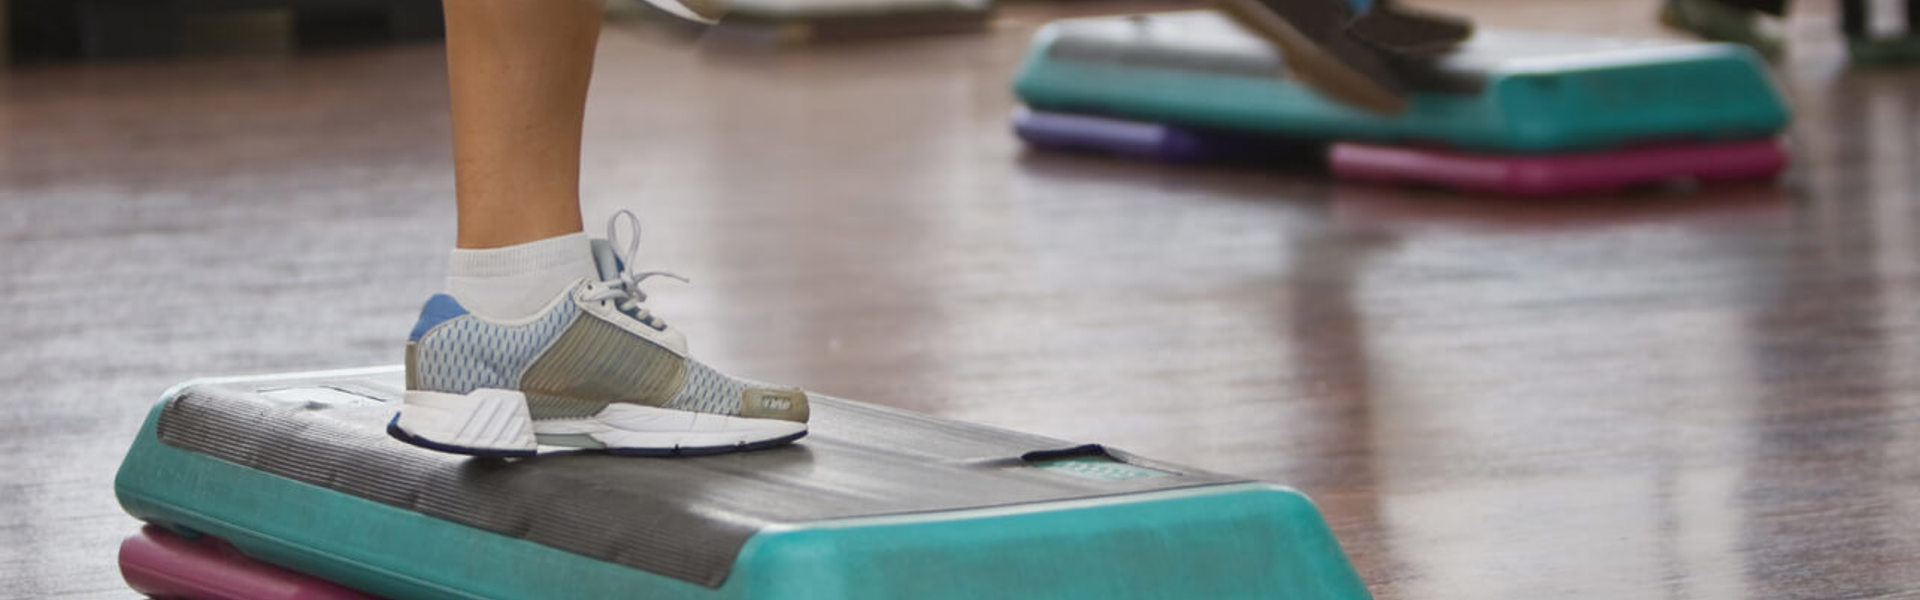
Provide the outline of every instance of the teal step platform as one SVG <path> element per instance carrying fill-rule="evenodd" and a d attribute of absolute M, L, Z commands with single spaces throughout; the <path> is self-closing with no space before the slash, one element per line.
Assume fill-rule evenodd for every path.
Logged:
<path fill-rule="evenodd" d="M 1758 55 L 1748 48 L 1726 44 L 1615 40 L 1557 34 L 1481 31 L 1461 49 L 1437 61 L 1435 84 L 1454 92 L 1418 92 L 1407 114 L 1383 117 L 1336 103 L 1288 78 L 1277 51 L 1216 13 L 1203 11 L 1061 20 L 1047 25 L 1037 35 L 1013 86 L 1018 97 L 1034 110 L 1086 114 L 1266 134 L 1305 140 L 1339 140 L 1426 145 L 1511 153 L 1548 153 L 1606 149 L 1646 143 L 1738 140 L 1771 137 L 1785 128 L 1790 111 Z"/>
<path fill-rule="evenodd" d="M 1370 597 L 1313 503 L 1291 489 L 1133 457 L 1126 453 L 826 397 L 816 397 L 811 435 L 790 446 L 755 452 L 692 458 L 626 458 L 557 449 L 526 459 L 469 458 L 431 452 L 392 440 L 383 433 L 402 385 L 399 368 L 377 369 L 190 382 L 168 393 L 152 410 L 117 475 L 116 494 L 129 514 L 176 532 L 217 536 L 252 557 L 385 598 L 532 600 L 602 598 L 697 599 L 1255 599 L 1360 600 Z"/>

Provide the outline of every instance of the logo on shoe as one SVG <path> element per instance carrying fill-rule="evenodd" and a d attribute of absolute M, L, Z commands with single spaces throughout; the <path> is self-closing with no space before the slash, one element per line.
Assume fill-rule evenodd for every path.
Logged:
<path fill-rule="evenodd" d="M 746 390 L 741 397 L 740 416 L 749 418 L 778 419 L 805 423 L 809 413 L 809 402 L 805 393 L 799 390 L 763 389 Z"/>
<path fill-rule="evenodd" d="M 760 399 L 760 404 L 762 409 L 770 411 L 786 411 L 792 409 L 793 405 L 792 399 L 786 397 L 773 395 L 763 395 Z"/>

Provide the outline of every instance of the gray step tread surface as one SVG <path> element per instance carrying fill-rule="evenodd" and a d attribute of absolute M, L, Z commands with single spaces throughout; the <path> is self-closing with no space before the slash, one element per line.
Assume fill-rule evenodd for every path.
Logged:
<path fill-rule="evenodd" d="M 158 420 L 157 435 L 163 443 L 284 477 L 512 537 L 712 587 L 723 584 L 742 545 L 757 532 L 770 526 L 869 516 L 939 512 L 1147 492 L 1242 481 L 1232 477 L 1148 461 L 1103 448 L 1114 459 L 1159 473 L 1148 477 L 1098 479 L 1034 467 L 1024 456 L 1079 447 L 1068 442 L 815 394 L 810 435 L 789 446 L 736 454 L 675 458 L 617 457 L 594 452 L 547 450 L 533 458 L 504 460 L 462 457 L 418 448 L 389 438 L 384 429 L 401 391 L 396 377 L 382 376 L 335 380 L 231 381 L 187 386 L 169 400 Z"/>

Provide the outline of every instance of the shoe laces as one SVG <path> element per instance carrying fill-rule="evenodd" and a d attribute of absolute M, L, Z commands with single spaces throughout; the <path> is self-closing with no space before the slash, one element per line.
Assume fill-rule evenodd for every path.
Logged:
<path fill-rule="evenodd" d="M 652 316 L 646 304 L 648 296 L 641 288 L 641 283 L 652 277 L 664 277 L 690 284 L 687 278 L 670 272 L 660 271 L 641 271 L 633 268 L 641 239 L 641 224 L 636 215 L 628 210 L 622 209 L 608 219 L 606 240 L 613 249 L 621 271 L 615 279 L 602 281 L 588 290 L 584 300 L 595 302 L 613 302 L 618 310 L 657 330 L 665 330 L 666 326 L 664 322 Z M 621 229 L 631 231 L 631 238 L 626 245 L 625 253 L 620 251 Z"/>

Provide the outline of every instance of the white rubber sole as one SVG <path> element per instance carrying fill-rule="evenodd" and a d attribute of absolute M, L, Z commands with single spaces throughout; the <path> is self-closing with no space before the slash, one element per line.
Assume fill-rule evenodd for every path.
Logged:
<path fill-rule="evenodd" d="M 533 430 L 540 444 L 601 449 L 620 454 L 699 454 L 751 449 L 782 444 L 804 436 L 808 426 L 792 421 L 736 417 L 621 403 L 610 405 L 591 418 L 534 421 Z"/>
<path fill-rule="evenodd" d="M 805 436 L 807 425 L 792 421 L 735 417 L 620 403 L 613 404 L 592 417 L 534 421 L 528 411 L 525 395 L 514 390 L 482 389 L 468 394 L 410 391 L 404 393 L 401 410 L 389 427 L 391 436 L 414 445 L 447 452 L 483 456 L 531 456 L 540 444 L 605 450 L 611 453 L 643 455 L 709 454 L 776 446 Z"/>
<path fill-rule="evenodd" d="M 415 445 L 453 453 L 488 456 L 524 456 L 537 452 L 537 441 L 524 394 L 514 390 L 481 389 L 467 394 L 457 394 L 409 390 L 404 393 L 400 410 L 387 429 L 393 437 Z"/>

